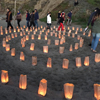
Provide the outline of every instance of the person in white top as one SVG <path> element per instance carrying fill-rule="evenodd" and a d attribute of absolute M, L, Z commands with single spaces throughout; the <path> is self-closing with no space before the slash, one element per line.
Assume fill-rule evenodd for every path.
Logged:
<path fill-rule="evenodd" d="M 51 23 L 51 13 L 48 13 L 47 16 L 47 29 L 50 29 Z"/>

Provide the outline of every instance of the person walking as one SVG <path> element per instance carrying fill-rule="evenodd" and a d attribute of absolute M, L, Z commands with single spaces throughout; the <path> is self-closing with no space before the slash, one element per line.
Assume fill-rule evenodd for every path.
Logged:
<path fill-rule="evenodd" d="M 90 16 L 88 21 L 87 26 L 84 31 L 85 32 L 86 32 L 89 26 L 93 19 L 93 18 L 98 10 L 99 10 L 99 8 L 95 8 L 94 12 L 92 12 Z M 91 46 L 92 38 L 93 38 L 91 34 L 91 36 L 89 46 Z M 91 29 L 92 31 L 92 26 L 93 26 L 91 23 Z"/>
<path fill-rule="evenodd" d="M 63 23 L 64 25 L 65 19 L 65 13 L 66 12 L 62 11 L 61 16 L 61 18 L 63 14 L 63 19 L 64 19 Z"/>
<path fill-rule="evenodd" d="M 17 22 L 19 29 L 20 27 L 20 21 L 22 20 L 22 16 L 20 12 L 21 11 L 18 11 L 16 17 Z"/>
<path fill-rule="evenodd" d="M 47 29 L 50 29 L 51 23 L 51 11 L 47 16 Z"/>
<path fill-rule="evenodd" d="M 58 19 L 57 24 L 59 24 L 59 22 L 61 15 L 61 11 L 59 9 L 58 15 Z"/>
<path fill-rule="evenodd" d="M 12 30 L 13 28 L 13 27 L 11 23 L 12 19 L 12 13 L 8 7 L 7 9 L 6 19 L 7 25 L 7 29 L 8 31 L 10 25 L 11 27 Z"/>
<path fill-rule="evenodd" d="M 36 8 L 35 11 L 35 27 L 38 28 L 38 24 L 39 16 Z"/>
<path fill-rule="evenodd" d="M 30 20 L 30 15 L 28 10 L 26 10 L 26 20 L 27 22 L 26 23 L 28 28 L 30 28 L 29 24 Z"/>
<path fill-rule="evenodd" d="M 96 49 L 97 46 L 99 41 L 100 35 L 100 9 L 96 14 L 95 16 L 96 20 L 95 19 L 94 24 L 92 28 L 92 33 L 93 39 L 92 40 L 91 49 L 93 52 L 97 52 Z"/>
<path fill-rule="evenodd" d="M 33 25 L 35 28 L 34 17 L 34 11 L 32 11 L 32 14 L 30 16 L 30 27 Z"/>
<path fill-rule="evenodd" d="M 67 22 L 66 24 L 69 25 L 71 25 L 72 21 L 72 10 L 68 13 L 67 17 L 68 15 Z"/>
<path fill-rule="evenodd" d="M 64 15 L 62 15 L 62 18 L 61 16 L 59 23 L 60 21 L 60 24 L 58 28 L 58 32 L 59 31 L 61 27 L 63 32 L 64 30 L 64 24 L 63 26 L 64 19 Z"/>

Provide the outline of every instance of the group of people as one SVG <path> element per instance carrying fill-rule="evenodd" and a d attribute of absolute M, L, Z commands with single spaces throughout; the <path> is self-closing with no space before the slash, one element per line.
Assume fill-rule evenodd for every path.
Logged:
<path fill-rule="evenodd" d="M 30 28 L 32 25 L 37 28 L 38 28 L 38 24 L 39 16 L 36 8 L 35 11 L 32 11 L 31 15 L 27 9 L 26 12 L 26 24 L 29 29 L 30 29 Z M 13 27 L 11 23 L 12 19 L 12 13 L 10 9 L 8 7 L 7 10 L 6 18 L 7 26 L 7 30 L 8 30 L 10 26 L 12 30 L 13 28 Z M 20 23 L 22 19 L 22 13 L 21 15 L 20 11 L 18 11 L 16 16 L 15 20 L 17 20 L 18 27 L 20 28 Z"/>
<path fill-rule="evenodd" d="M 63 10 L 62 14 L 60 10 L 58 13 L 58 19 L 57 24 L 60 24 L 58 30 L 59 31 L 61 27 L 63 32 L 64 28 L 64 25 L 63 25 L 65 21 L 65 12 Z M 67 25 L 71 25 L 72 21 L 72 9 L 67 15 L 67 19 L 66 23 Z"/>
<path fill-rule="evenodd" d="M 39 15 L 37 11 L 37 9 L 34 10 L 36 11 L 32 11 L 31 15 L 27 9 L 26 14 L 26 22 L 27 20 L 26 24 L 27 22 L 27 28 L 28 26 L 29 30 L 32 25 L 37 28 L 38 28 L 38 25 Z"/>
<path fill-rule="evenodd" d="M 91 46 L 91 50 L 94 52 L 96 52 L 96 48 L 98 44 L 100 36 L 100 9 L 98 8 L 96 8 L 93 13 L 92 13 L 90 17 L 86 28 L 85 27 L 85 31 L 87 30 L 91 22 L 91 33 L 92 31 L 91 39 L 91 43 L 88 45 Z M 37 10 L 36 8 L 34 12 L 33 10 L 31 14 L 30 14 L 27 9 L 26 14 L 26 24 L 29 29 L 30 29 L 30 28 L 32 25 L 37 28 L 38 28 L 38 24 L 39 16 Z M 58 13 L 58 20 L 57 24 L 59 24 L 58 31 L 59 31 L 61 27 L 62 31 L 64 30 L 64 25 L 63 25 L 65 21 L 65 14 L 63 11 L 62 14 L 60 10 Z M 12 19 L 12 14 L 9 8 L 7 8 L 7 12 L 6 16 L 7 14 L 6 20 L 7 24 L 7 28 L 8 30 L 10 26 L 12 30 L 13 28 L 13 27 L 11 23 Z M 51 23 L 51 19 L 52 21 L 51 16 L 51 12 L 48 12 L 47 17 L 47 29 L 50 29 Z M 20 23 L 22 19 L 22 15 L 21 15 L 20 11 L 18 11 L 16 17 L 17 22 L 19 29 L 20 27 Z M 68 13 L 67 18 L 67 23 L 65 24 L 70 25 L 72 21 L 71 17 L 72 19 L 72 10 Z"/>

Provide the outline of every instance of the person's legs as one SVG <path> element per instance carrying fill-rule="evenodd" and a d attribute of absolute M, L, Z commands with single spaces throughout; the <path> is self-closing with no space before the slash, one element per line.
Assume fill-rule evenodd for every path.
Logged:
<path fill-rule="evenodd" d="M 47 30 L 49 27 L 47 22 L 47 24 Z"/>
<path fill-rule="evenodd" d="M 61 22 L 58 28 L 58 32 L 59 31 L 61 27 Z"/>
<path fill-rule="evenodd" d="M 70 19 L 68 17 L 67 25 L 69 25 L 69 23 Z"/>
<path fill-rule="evenodd" d="M 63 23 L 61 23 L 62 31 L 64 30 L 64 27 Z"/>
<path fill-rule="evenodd" d="M 20 20 L 17 20 L 18 27 L 20 28 Z"/>
<path fill-rule="evenodd" d="M 35 28 L 35 24 L 33 20 L 33 25 Z"/>
<path fill-rule="evenodd" d="M 99 40 L 99 36 L 96 34 L 93 47 L 93 51 L 94 49 L 95 51 L 98 44 Z"/>
<path fill-rule="evenodd" d="M 38 22 L 39 21 L 35 20 L 35 25 L 38 29 Z"/>
<path fill-rule="evenodd" d="M 30 21 L 30 28 L 32 25 L 32 21 Z"/>
<path fill-rule="evenodd" d="M 37 29 L 38 27 L 38 21 L 36 19 L 37 23 Z"/>
<path fill-rule="evenodd" d="M 57 24 L 59 24 L 59 22 L 60 18 L 58 18 Z"/>
<path fill-rule="evenodd" d="M 51 26 L 51 25 L 50 23 L 49 26 L 49 30 Z"/>
<path fill-rule="evenodd" d="M 13 28 L 13 27 L 10 21 L 9 22 L 9 27 L 10 25 L 12 30 Z"/>
<path fill-rule="evenodd" d="M 27 26 L 29 29 L 29 21 L 27 21 Z"/>
<path fill-rule="evenodd" d="M 37 27 L 37 20 L 35 20 L 35 27 Z"/>
<path fill-rule="evenodd" d="M 26 21 L 26 24 L 28 28 L 28 21 Z"/>
<path fill-rule="evenodd" d="M 95 36 L 94 36 L 91 43 L 93 44 L 91 44 L 91 48 L 92 50 L 94 46 Z"/>
<path fill-rule="evenodd" d="M 7 22 L 7 31 L 9 28 L 9 22 Z"/>
<path fill-rule="evenodd" d="M 72 22 L 72 21 L 70 18 L 70 26 Z"/>

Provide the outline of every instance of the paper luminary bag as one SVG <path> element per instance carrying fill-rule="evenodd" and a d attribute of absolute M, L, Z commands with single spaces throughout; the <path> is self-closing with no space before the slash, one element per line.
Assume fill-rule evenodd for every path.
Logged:
<path fill-rule="evenodd" d="M 48 46 L 43 46 L 43 51 L 44 53 L 48 53 Z"/>
<path fill-rule="evenodd" d="M 6 41 L 4 39 L 2 42 L 2 46 L 5 47 L 6 47 Z"/>
<path fill-rule="evenodd" d="M 66 99 L 71 100 L 73 96 L 74 86 L 74 84 L 69 83 L 65 83 L 64 86 L 64 94 Z"/>
<path fill-rule="evenodd" d="M 85 66 L 89 66 L 89 56 L 87 56 L 86 58 L 85 56 L 84 64 Z"/>
<path fill-rule="evenodd" d="M 25 59 L 24 53 L 22 51 L 20 54 L 20 61 L 24 61 Z"/>
<path fill-rule="evenodd" d="M 47 35 L 45 35 L 44 39 L 47 40 Z"/>
<path fill-rule="evenodd" d="M 38 94 L 44 96 L 46 95 L 47 89 L 47 80 L 46 79 L 42 79 L 40 82 L 38 90 Z"/>
<path fill-rule="evenodd" d="M 26 40 L 29 40 L 29 36 L 27 34 L 26 36 Z"/>
<path fill-rule="evenodd" d="M 55 45 L 59 45 L 59 40 L 55 40 Z"/>
<path fill-rule="evenodd" d="M 32 56 L 32 64 L 33 66 L 37 65 L 37 57 L 36 56 Z"/>
<path fill-rule="evenodd" d="M 47 67 L 50 68 L 52 67 L 52 59 L 50 58 L 48 58 L 47 63 Z"/>
<path fill-rule="evenodd" d="M 59 52 L 61 55 L 64 51 L 64 47 L 59 47 Z"/>
<path fill-rule="evenodd" d="M 15 56 L 15 48 L 12 48 L 11 51 L 11 56 Z"/>
<path fill-rule="evenodd" d="M 69 51 L 73 51 L 73 48 L 71 43 L 69 50 Z"/>
<path fill-rule="evenodd" d="M 63 63 L 62 66 L 64 69 L 68 69 L 69 64 L 69 60 L 67 59 L 63 59 Z"/>
<path fill-rule="evenodd" d="M 100 62 L 100 53 L 96 53 L 95 56 L 95 61 L 96 63 Z"/>
<path fill-rule="evenodd" d="M 48 38 L 47 44 L 50 45 L 51 44 L 51 40 L 49 39 Z"/>
<path fill-rule="evenodd" d="M 79 45 L 79 43 L 75 43 L 75 50 L 77 50 Z"/>
<path fill-rule="evenodd" d="M 72 32 L 72 38 L 76 37 L 75 36 L 74 32 L 73 34 Z"/>
<path fill-rule="evenodd" d="M 35 44 L 33 43 L 31 43 L 30 50 L 33 51 L 34 51 L 34 48 Z"/>
<path fill-rule="evenodd" d="M 31 35 L 31 39 L 34 40 L 34 35 Z"/>
<path fill-rule="evenodd" d="M 76 59 L 76 67 L 79 67 L 77 68 L 81 67 L 81 59 L 82 58 L 78 57 Z"/>
<path fill-rule="evenodd" d="M 21 74 L 20 76 L 19 83 L 19 87 L 20 89 L 24 89 L 24 91 L 27 87 L 27 75 L 25 75 Z"/>
<path fill-rule="evenodd" d="M 98 100 L 100 100 L 100 84 L 94 84 L 94 97 Z"/>
<path fill-rule="evenodd" d="M 9 79 L 8 75 L 8 71 L 4 70 L 1 70 L 1 83 L 8 83 Z"/>
<path fill-rule="evenodd" d="M 38 35 L 38 40 L 41 40 L 41 35 Z"/>
<path fill-rule="evenodd" d="M 10 44 L 6 44 L 6 48 L 5 46 L 6 51 L 10 51 Z"/>

